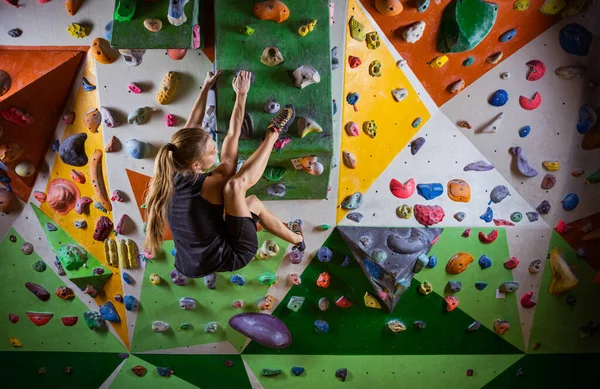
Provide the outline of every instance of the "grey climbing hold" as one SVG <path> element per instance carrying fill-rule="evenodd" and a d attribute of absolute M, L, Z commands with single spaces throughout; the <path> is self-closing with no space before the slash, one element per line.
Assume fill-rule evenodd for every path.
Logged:
<path fill-rule="evenodd" d="M 83 229 L 87 228 L 87 222 L 84 220 L 77 220 L 79 221 L 74 221 L 74 226 L 79 229 Z"/>
<path fill-rule="evenodd" d="M 446 288 L 450 291 L 454 293 L 460 292 L 462 289 L 462 283 L 458 281 L 448 281 Z"/>
<path fill-rule="evenodd" d="M 329 307 L 330 302 L 329 301 L 326 297 L 321 297 L 318 302 L 318 306 L 321 311 L 326 311 Z"/>
<path fill-rule="evenodd" d="M 342 201 L 341 206 L 343 209 L 352 210 L 360 208 L 363 205 L 364 201 L 362 193 L 358 192 L 348 196 Z"/>
<path fill-rule="evenodd" d="M 466 214 L 463 212 L 458 212 L 454 214 L 454 217 L 457 221 L 461 222 L 466 218 Z"/>
<path fill-rule="evenodd" d="M 169 330 L 170 329 L 170 325 L 168 323 L 161 321 L 154 321 L 152 324 L 152 330 L 156 333 L 163 333 Z"/>
<path fill-rule="evenodd" d="M 499 186 L 494 187 L 492 191 L 490 193 L 490 201 L 496 204 L 499 203 L 508 196 L 510 196 L 511 195 L 509 190 L 506 186 L 502 185 L 497 185 Z"/>
<path fill-rule="evenodd" d="M 346 218 L 357 223 L 360 223 L 364 216 L 361 213 L 357 212 L 354 212 L 347 214 Z"/>
<path fill-rule="evenodd" d="M 509 72 L 503 72 L 500 76 L 503 80 L 507 80 L 510 79 L 510 75 L 511 76 Z"/>
<path fill-rule="evenodd" d="M 417 21 L 404 30 L 403 35 L 405 41 L 409 43 L 414 43 L 418 41 L 423 36 L 424 30 L 426 26 L 426 23 L 422 21 Z"/>
<path fill-rule="evenodd" d="M 468 331 L 473 332 L 477 331 L 480 327 L 481 325 L 478 321 L 474 321 L 473 323 L 468 326 Z"/>
<path fill-rule="evenodd" d="M 52 223 L 48 222 L 47 221 L 46 226 L 47 231 L 54 232 L 52 231 L 57 231 L 57 227 Z"/>
<path fill-rule="evenodd" d="M 287 193 L 287 189 L 285 185 L 277 183 L 272 185 L 267 188 L 267 195 L 281 198 L 285 197 L 286 193 Z"/>
<path fill-rule="evenodd" d="M 21 36 L 22 34 L 22 30 L 18 28 L 16 28 L 8 31 L 8 35 L 14 38 L 17 38 Z"/>
<path fill-rule="evenodd" d="M 534 222 L 538 220 L 539 216 L 537 212 L 527 212 L 526 215 L 528 219 L 530 222 Z"/>
<path fill-rule="evenodd" d="M 537 175 L 538 171 L 529 165 L 527 158 L 523 154 L 522 148 L 517 146 L 518 147 L 511 147 L 510 152 L 515 156 L 517 169 L 521 174 L 527 177 L 533 177 Z"/>
<path fill-rule="evenodd" d="M 24 242 L 21 246 L 21 252 L 25 255 L 29 255 L 33 253 L 34 249 L 33 245 L 32 244 L 28 242 Z"/>
<path fill-rule="evenodd" d="M 185 310 L 191 310 L 195 309 L 196 305 L 196 301 L 194 298 L 190 297 L 182 297 L 180 300 L 180 307 Z"/>
<path fill-rule="evenodd" d="M 421 137 L 417 138 L 411 142 L 411 154 L 414 155 L 420 150 L 425 143 L 426 142 L 425 138 Z"/>
<path fill-rule="evenodd" d="M 465 171 L 488 171 L 494 169 L 494 166 L 490 164 L 485 161 L 476 161 L 478 162 L 473 162 L 466 165 L 463 169 Z"/>
<path fill-rule="evenodd" d="M 536 211 L 540 214 L 545 215 L 543 214 L 548 214 L 551 208 L 551 207 L 550 203 L 546 200 L 543 200 L 537 208 L 536 206 Z"/>
<path fill-rule="evenodd" d="M 423 321 L 415 321 L 413 324 L 414 328 L 418 330 L 422 330 L 426 328 L 426 323 Z"/>
<path fill-rule="evenodd" d="M 507 281 L 509 282 L 504 282 L 504 283 L 500 285 L 499 289 L 504 293 L 511 293 L 517 290 L 520 286 L 518 282 L 514 281 Z"/>
<path fill-rule="evenodd" d="M 85 166 L 88 162 L 88 158 L 85 152 L 85 142 L 87 139 L 87 133 L 79 133 L 68 137 L 62 143 L 59 148 L 59 157 L 65 164 L 78 167 Z"/>
<path fill-rule="evenodd" d="M 208 333 L 212 333 L 216 332 L 218 328 L 218 325 L 215 321 L 207 323 L 204 329 L 204 332 Z"/>
<path fill-rule="evenodd" d="M 270 100 L 265 103 L 265 107 L 264 108 L 267 113 L 273 114 L 277 113 L 280 109 L 280 103 L 274 100 Z"/>
<path fill-rule="evenodd" d="M 57 274 L 60 276 L 65 276 L 66 274 L 63 267 L 61 263 L 57 258 L 54 262 L 54 266 L 55 266 L 57 270 Z"/>
<path fill-rule="evenodd" d="M 338 48 L 339 47 L 335 46 L 331 49 L 332 71 L 333 70 L 337 69 L 339 65 L 339 60 L 337 55 L 338 53 Z"/>
<path fill-rule="evenodd" d="M 204 281 L 205 285 L 207 288 L 212 290 L 216 289 L 216 276 L 215 272 L 204 277 Z"/>

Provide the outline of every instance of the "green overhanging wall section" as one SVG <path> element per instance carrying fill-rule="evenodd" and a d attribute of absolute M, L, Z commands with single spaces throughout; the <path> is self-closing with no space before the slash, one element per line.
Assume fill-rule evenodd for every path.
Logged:
<path fill-rule="evenodd" d="M 284 2 L 289 9 L 290 17 L 282 23 L 260 20 L 253 15 L 253 3 L 236 0 L 220 0 L 215 2 L 216 67 L 223 72 L 219 80 L 217 90 L 217 141 L 221 144 L 229 125 L 229 121 L 235 100 L 235 94 L 231 86 L 233 76 L 239 69 L 254 72 L 255 78 L 247 99 L 246 112 L 251 116 L 254 129 L 253 138 L 239 141 L 239 160 L 247 159 L 259 146 L 273 114 L 266 113 L 264 108 L 266 101 L 275 100 L 283 106 L 293 104 L 296 109 L 296 117 L 309 117 L 322 127 L 323 133 L 311 133 L 302 139 L 298 136 L 297 119 L 285 135 L 292 139 L 283 149 L 272 153 L 269 165 L 285 167 L 286 171 L 279 182 L 270 182 L 263 178 L 250 192 L 264 199 L 279 199 L 267 195 L 266 188 L 277 183 L 285 185 L 288 193 L 282 199 L 324 199 L 327 195 L 333 148 L 331 76 L 331 55 L 329 39 L 329 9 L 328 0 L 292 0 Z M 320 82 L 301 89 L 296 87 L 291 73 L 302 65 L 315 67 L 320 76 Z M 317 177 L 302 170 L 295 170 L 291 160 L 313 155 L 324 165 L 323 173 Z M 260 62 L 265 47 L 276 46 L 283 54 L 284 62 L 274 67 L 269 67 Z M 315 29 L 303 38 L 298 32 L 299 28 L 312 20 L 318 20 Z M 256 31 L 250 36 L 244 35 L 240 29 L 247 25 Z"/>

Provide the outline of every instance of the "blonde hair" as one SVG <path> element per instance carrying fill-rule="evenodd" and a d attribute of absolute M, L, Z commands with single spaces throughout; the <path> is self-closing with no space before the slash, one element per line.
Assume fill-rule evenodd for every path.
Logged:
<path fill-rule="evenodd" d="M 175 133 L 168 144 L 161 147 L 156 156 L 154 174 L 149 184 L 148 190 L 145 198 L 147 218 L 146 234 L 143 249 L 153 256 L 160 252 L 167 223 L 166 216 L 167 208 L 174 193 L 173 177 L 175 173 L 191 173 L 191 166 L 194 162 L 201 161 L 206 151 L 207 144 L 210 138 L 209 133 L 203 129 L 197 128 L 184 128 Z"/>

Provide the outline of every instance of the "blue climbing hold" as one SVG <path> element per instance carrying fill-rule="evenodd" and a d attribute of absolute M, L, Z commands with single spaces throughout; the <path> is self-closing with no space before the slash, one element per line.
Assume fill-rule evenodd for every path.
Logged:
<path fill-rule="evenodd" d="M 57 138 L 52 144 L 52 151 L 54 152 L 58 152 L 60 148 L 60 142 Z"/>
<path fill-rule="evenodd" d="M 417 184 L 417 190 L 418 194 L 425 198 L 427 200 L 431 200 L 443 194 L 444 189 L 441 183 L 429 183 L 425 184 Z"/>
<path fill-rule="evenodd" d="M 482 282 L 476 282 L 475 284 L 475 288 L 479 290 L 483 290 L 487 287 L 488 283 Z"/>
<path fill-rule="evenodd" d="M 341 265 L 342 267 L 346 267 L 349 266 L 350 262 L 350 257 L 346 255 Z"/>
<path fill-rule="evenodd" d="M 336 100 L 333 100 L 332 104 L 333 114 L 334 115 L 336 114 L 338 109 Z"/>
<path fill-rule="evenodd" d="M 171 255 L 174 256 L 175 256 L 177 251 L 176 248 L 173 248 L 171 251 Z"/>
<path fill-rule="evenodd" d="M 316 320 L 314 323 L 314 329 L 316 332 L 327 333 L 329 330 L 329 326 L 327 322 L 323 320 Z"/>
<path fill-rule="evenodd" d="M 563 209 L 569 211 L 574 209 L 578 206 L 579 202 L 579 198 L 577 194 L 573 193 L 569 193 L 561 201 Z"/>
<path fill-rule="evenodd" d="M 426 11 L 428 8 L 430 4 L 430 0 L 417 0 L 417 12 L 421 13 Z"/>
<path fill-rule="evenodd" d="M 82 79 L 82 85 L 85 91 L 90 92 L 88 91 L 92 91 L 96 89 L 96 86 L 92 84 L 84 77 Z"/>
<path fill-rule="evenodd" d="M 318 260 L 322 262 L 329 262 L 332 258 L 333 253 L 332 252 L 328 247 L 323 246 L 318 250 L 317 255 Z"/>
<path fill-rule="evenodd" d="M 489 99 L 488 102 L 490 105 L 498 107 L 504 106 L 507 102 L 509 97 L 508 98 L 508 93 L 507 91 L 503 89 L 499 89 L 492 94 Z"/>
<path fill-rule="evenodd" d="M 430 255 L 428 262 L 426 266 L 428 268 L 434 268 L 437 264 L 437 257 L 432 255 L 431 257 Z"/>
<path fill-rule="evenodd" d="M 517 29 L 515 28 L 512 29 L 507 31 L 500 35 L 499 40 L 499 41 L 503 43 L 507 42 L 511 40 L 515 37 L 517 33 Z"/>
<path fill-rule="evenodd" d="M 99 307 L 99 312 L 103 319 L 107 321 L 118 323 L 120 322 L 120 318 L 113 303 L 109 300 L 107 303 Z"/>
<path fill-rule="evenodd" d="M 135 282 L 134 281 L 133 279 L 128 273 L 124 272 L 122 274 L 122 278 L 126 284 L 131 285 Z"/>
<path fill-rule="evenodd" d="M 347 103 L 354 106 L 357 102 L 359 100 L 359 96 L 358 93 L 354 92 L 353 93 L 349 93 L 346 98 Z"/>
<path fill-rule="evenodd" d="M 580 134 L 584 134 L 588 132 L 590 128 L 591 128 L 596 124 L 597 120 L 597 115 L 594 109 L 588 104 L 584 104 L 579 111 L 579 119 L 577 125 L 577 130 Z"/>
<path fill-rule="evenodd" d="M 151 149 L 149 144 L 144 142 L 139 141 L 136 139 L 131 139 L 126 142 L 126 147 L 125 147 L 127 151 L 133 158 L 138 159 L 142 159 L 146 157 L 150 154 Z"/>
<path fill-rule="evenodd" d="M 131 311 L 138 307 L 138 301 L 134 296 L 130 295 L 125 295 L 123 299 L 124 304 L 126 309 L 129 311 Z"/>
<path fill-rule="evenodd" d="M 519 136 L 522 138 L 527 137 L 529 134 L 531 130 L 531 127 L 527 125 L 527 126 L 522 127 L 519 131 Z"/>
<path fill-rule="evenodd" d="M 375 279 L 382 279 L 383 277 L 383 273 L 381 267 L 380 267 L 370 260 L 368 259 L 364 259 L 363 263 L 367 272 L 369 276 Z"/>
<path fill-rule="evenodd" d="M 74 222 L 74 226 L 79 229 L 82 229 L 87 228 L 87 222 L 84 220 L 78 220 Z"/>
<path fill-rule="evenodd" d="M 478 263 L 482 270 L 485 269 L 486 269 L 492 266 L 492 262 L 491 259 L 484 254 L 479 258 Z"/>
<path fill-rule="evenodd" d="M 291 373 L 295 376 L 299 376 L 303 374 L 305 370 L 303 367 L 292 367 L 291 369 Z"/>
<path fill-rule="evenodd" d="M 575 23 L 571 23 L 562 28 L 559 34 L 559 43 L 563 50 L 569 54 L 580 56 L 587 56 L 592 39 L 592 34 L 587 29 L 580 25 Z"/>
<path fill-rule="evenodd" d="M 46 225 L 46 229 L 51 232 L 56 231 L 57 231 L 57 227 L 53 224 L 49 222 L 47 222 Z"/>
<path fill-rule="evenodd" d="M 470 66 L 475 62 L 475 58 L 471 56 L 468 56 L 462 63 L 462 65 L 466 67 Z"/>
<path fill-rule="evenodd" d="M 113 25 L 113 20 L 111 20 L 105 25 L 104 30 L 104 37 L 110 42 L 112 37 Z"/>
<path fill-rule="evenodd" d="M 493 219 L 493 210 L 489 207 L 487 207 L 487 209 L 481 216 L 480 214 L 480 219 L 484 220 L 486 223 L 490 223 Z"/>
<path fill-rule="evenodd" d="M 245 279 L 242 276 L 238 275 L 232 275 L 230 279 L 231 282 L 235 284 L 240 286 L 244 286 L 246 283 Z"/>
<path fill-rule="evenodd" d="M 157 374 L 163 377 L 170 377 L 174 372 L 171 368 L 167 367 L 157 367 Z"/>
<path fill-rule="evenodd" d="M 416 120 L 415 118 L 411 124 L 412 129 L 413 128 L 417 128 L 421 125 L 422 119 L 421 117 L 417 117 Z"/>

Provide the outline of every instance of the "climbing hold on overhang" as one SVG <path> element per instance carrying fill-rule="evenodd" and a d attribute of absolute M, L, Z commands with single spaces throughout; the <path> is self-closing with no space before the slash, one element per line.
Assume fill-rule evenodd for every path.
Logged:
<path fill-rule="evenodd" d="M 134 296 L 130 295 L 125 295 L 123 299 L 124 305 L 126 309 L 126 310 L 131 311 L 135 310 L 138 306 L 139 305 L 138 301 Z"/>
<path fill-rule="evenodd" d="M 491 244 L 492 243 L 497 239 L 498 235 L 498 230 L 494 229 L 489 234 L 485 234 L 485 233 L 481 231 L 479 232 L 478 237 L 481 243 L 487 244 Z"/>
<path fill-rule="evenodd" d="M 169 330 L 170 329 L 170 325 L 167 323 L 163 321 L 154 321 L 152 324 L 152 328 L 153 332 L 158 333 L 163 333 Z"/>
<path fill-rule="evenodd" d="M 377 309 L 381 309 L 381 305 L 377 299 L 373 296 L 367 292 L 365 292 L 364 299 L 364 303 L 366 307 Z"/>
<path fill-rule="evenodd" d="M 447 185 L 447 189 L 448 197 L 452 200 L 456 202 L 470 202 L 471 193 L 469 184 L 465 181 L 460 179 L 451 179 Z"/>
<path fill-rule="evenodd" d="M 448 281 L 446 286 L 446 290 L 451 291 L 449 292 L 455 293 L 460 292 L 462 289 L 462 283 L 458 281 Z"/>
<path fill-rule="evenodd" d="M 388 328 L 393 332 L 395 333 L 402 332 L 406 330 L 406 326 L 403 322 L 398 319 L 392 319 L 387 322 L 387 324 Z"/>
<path fill-rule="evenodd" d="M 557 14 L 566 7 L 566 1 L 564 0 L 545 0 L 544 4 L 540 7 L 539 11 L 544 15 L 555 15 Z"/>
<path fill-rule="evenodd" d="M 498 319 L 494 321 L 494 329 L 497 334 L 501 335 L 503 334 L 510 329 L 510 325 L 508 321 L 504 321 Z"/>
<path fill-rule="evenodd" d="M 28 177 L 32 176 L 35 172 L 35 167 L 32 162 L 27 160 L 28 161 L 23 161 L 18 164 L 15 168 L 15 173 L 21 177 Z"/>
<path fill-rule="evenodd" d="M 403 6 L 400 0 L 376 0 L 375 5 L 376 9 L 382 14 L 386 16 L 395 16 L 399 14 L 403 11 Z"/>
<path fill-rule="evenodd" d="M 499 129 L 502 122 L 504 116 L 504 112 L 500 112 L 487 126 L 475 130 L 476 135 L 477 134 L 484 133 L 496 133 Z"/>
<path fill-rule="evenodd" d="M 25 126 L 29 124 L 33 123 L 34 119 L 29 113 L 23 111 L 23 110 L 13 106 L 10 106 L 9 108 L 0 111 L 0 115 L 5 119 L 20 126 Z"/>
<path fill-rule="evenodd" d="M 530 70 L 527 76 L 527 80 L 530 81 L 536 81 L 542 78 L 544 75 L 546 71 L 546 67 L 545 65 L 542 61 L 538 60 L 532 60 L 526 63 L 526 65 L 530 67 Z"/>
<path fill-rule="evenodd" d="M 126 142 L 126 149 L 130 156 L 136 159 L 142 159 L 146 157 L 150 154 L 150 145 L 147 143 L 139 141 L 136 139 L 131 139 Z"/>
<path fill-rule="evenodd" d="M 0 161 L 8 164 L 12 163 L 19 159 L 25 150 L 25 149 L 15 142 L 10 142 L 5 144 L 0 144 Z"/>
<path fill-rule="evenodd" d="M 519 103 L 522 108 L 526 110 L 533 110 L 537 108 L 541 105 L 542 100 L 541 96 L 539 92 L 535 92 L 535 93 L 531 99 L 524 96 L 520 96 L 519 99 Z"/>
<path fill-rule="evenodd" d="M 519 131 L 519 135 L 522 139 L 523 138 L 530 134 L 531 128 L 530 126 L 529 126 L 523 126 Z"/>
<path fill-rule="evenodd" d="M 12 191 L 9 191 L 4 188 L 0 188 L 0 212 L 7 213 L 11 211 L 17 203 L 16 197 Z"/>
<path fill-rule="evenodd" d="M 354 17 L 353 15 L 349 20 L 349 22 L 350 34 L 352 38 L 360 42 L 364 41 L 366 36 L 366 34 L 364 30 L 364 25 L 357 21 Z"/>
<path fill-rule="evenodd" d="M 555 74 L 560 78 L 564 80 L 571 80 L 577 76 L 582 77 L 583 77 L 585 71 L 585 67 L 581 66 L 564 66 L 555 69 Z"/>
<path fill-rule="evenodd" d="M 459 304 L 459 301 L 457 297 L 453 295 L 448 295 L 444 297 L 444 300 L 446 304 L 446 309 L 449 313 L 450 312 L 457 308 Z"/>
<path fill-rule="evenodd" d="M 486 210 L 483 214 L 479 216 L 480 219 L 485 221 L 487 223 L 491 222 L 493 218 L 493 210 L 488 206 Z"/>
<path fill-rule="evenodd" d="M 403 35 L 404 40 L 409 43 L 414 43 L 418 41 L 423 36 L 424 30 L 426 26 L 426 23 L 422 21 L 417 21 L 404 30 Z"/>
<path fill-rule="evenodd" d="M 418 204 L 414 206 L 414 211 L 415 219 L 421 224 L 425 226 L 429 226 L 442 222 L 445 215 L 443 208 L 437 205 L 432 206 L 424 205 L 420 205 Z"/>
<path fill-rule="evenodd" d="M 376 60 L 375 60 L 371 62 L 369 66 L 369 72 L 370 76 L 375 77 L 381 77 L 382 74 L 381 65 L 380 61 Z"/>
<path fill-rule="evenodd" d="M 85 142 L 87 139 L 87 133 L 79 133 L 68 137 L 69 138 L 64 139 L 59 148 L 59 157 L 65 164 L 73 166 L 85 166 L 88 162 L 88 158 L 85 152 Z"/>
<path fill-rule="evenodd" d="M 174 26 L 180 26 L 187 22 L 187 17 L 184 11 L 185 6 L 189 0 L 170 0 L 167 14 L 167 18 L 170 24 Z"/>
<path fill-rule="evenodd" d="M 462 63 L 462 65 L 466 67 L 470 66 L 474 63 L 475 59 L 474 57 L 470 56 L 469 55 Z"/>
<path fill-rule="evenodd" d="M 426 142 L 426 139 L 422 137 L 418 137 L 411 142 L 411 154 L 414 155 L 419 151 Z"/>
<path fill-rule="evenodd" d="M 507 91 L 502 89 L 499 89 L 492 94 L 488 100 L 488 103 L 493 106 L 499 107 L 504 106 L 507 102 L 509 98 Z"/>
<path fill-rule="evenodd" d="M 445 7 L 442 17 L 441 26 L 438 34 L 437 45 L 438 52 L 447 53 L 454 53 L 470 51 L 474 48 L 488 35 L 495 23 L 499 5 L 478 0 L 453 0 Z"/>
<path fill-rule="evenodd" d="M 404 199 L 408 198 L 412 196 L 415 190 L 415 181 L 411 178 L 403 184 L 395 179 L 391 179 L 389 186 L 391 192 L 395 197 Z"/>
<path fill-rule="evenodd" d="M 342 201 L 341 206 L 344 209 L 348 210 L 352 210 L 360 208 L 363 204 L 364 203 L 364 199 L 362 193 L 358 192 L 348 196 Z"/>
<path fill-rule="evenodd" d="M 490 258 L 486 255 L 484 254 L 479 258 L 478 263 L 482 270 L 485 269 L 486 269 L 492 266 L 492 262 Z"/>
<path fill-rule="evenodd" d="M 213 321 L 214 322 L 210 322 L 205 325 L 204 330 L 205 333 L 212 333 L 216 332 L 218 328 L 218 324 L 217 323 Z"/>
<path fill-rule="evenodd" d="M 93 236 L 94 240 L 102 242 L 106 239 L 111 232 L 113 228 L 113 223 L 109 218 L 105 216 L 101 216 L 97 221 Z"/>
<path fill-rule="evenodd" d="M 511 40 L 515 37 L 517 33 L 517 29 L 515 28 L 514 28 L 502 33 L 499 37 L 499 41 L 503 43 L 507 42 Z"/>
<path fill-rule="evenodd" d="M 366 34 L 366 42 L 367 48 L 374 50 L 380 47 L 381 43 L 379 35 L 376 31 L 374 31 Z"/>
<path fill-rule="evenodd" d="M 313 120 L 309 118 L 303 117 L 299 117 L 297 121 L 298 131 L 299 138 L 303 138 L 310 133 L 321 133 L 323 130 L 321 126 Z"/>
<path fill-rule="evenodd" d="M 96 38 L 92 43 L 90 49 L 92 55 L 98 63 L 103 64 L 111 64 L 116 61 L 119 56 L 119 52 L 111 47 L 109 42 L 102 38 Z"/>
<path fill-rule="evenodd" d="M 52 318 L 54 316 L 53 313 L 41 312 L 26 312 L 26 314 L 31 322 L 35 325 L 38 326 L 43 326 L 47 324 Z"/>
<path fill-rule="evenodd" d="M 519 262 L 518 258 L 513 256 L 509 260 L 505 261 L 503 265 L 505 269 L 510 270 L 514 269 L 518 266 Z"/>
<path fill-rule="evenodd" d="M 476 282 L 474 285 L 477 290 L 484 290 L 488 285 L 487 283 L 483 282 Z"/>
<path fill-rule="evenodd" d="M 0 96 L 2 96 L 7 93 L 11 86 L 11 79 L 10 75 L 6 72 L 2 70 L 0 70 Z"/>
<path fill-rule="evenodd" d="M 509 190 L 506 186 L 502 185 L 497 185 L 499 186 L 494 187 L 490 193 L 490 201 L 496 204 L 501 202 L 502 200 L 511 195 Z"/>
<path fill-rule="evenodd" d="M 576 126 L 577 130 L 580 134 L 584 134 L 588 132 L 592 128 L 597 124 L 598 118 L 596 111 L 588 104 L 581 105 L 579 112 L 579 118 Z"/>
<path fill-rule="evenodd" d="M 454 217 L 457 221 L 461 222 L 466 218 L 466 214 L 463 212 L 458 212 L 454 214 Z"/>
<path fill-rule="evenodd" d="M 34 263 L 32 266 L 35 271 L 40 272 L 44 272 L 46 269 L 46 265 L 44 261 L 43 260 L 39 260 L 35 262 Z"/>
<path fill-rule="evenodd" d="M 282 1 L 278 0 L 267 0 L 265 1 L 256 3 L 253 10 L 255 17 L 261 20 L 268 21 L 273 21 L 277 23 L 281 23 L 287 20 L 290 16 L 290 12 L 288 8 Z"/>
<path fill-rule="evenodd" d="M 426 11 L 428 8 L 430 4 L 430 0 L 417 0 L 416 4 L 417 6 L 417 12 L 421 13 Z"/>
<path fill-rule="evenodd" d="M 427 200 L 431 200 L 441 195 L 444 191 L 443 187 L 441 183 L 427 183 L 423 184 L 417 184 L 417 193 L 423 197 Z"/>
<path fill-rule="evenodd" d="M 114 305 L 110 300 L 103 305 L 99 307 L 99 312 L 103 319 L 107 321 L 118 323 L 121 321 L 118 313 Z"/>
<path fill-rule="evenodd" d="M 331 277 L 330 273 L 326 272 L 322 272 L 319 276 L 316 282 L 317 286 L 323 288 L 328 288 L 330 283 L 330 279 Z"/>
<path fill-rule="evenodd" d="M 428 262 L 426 266 L 428 268 L 435 268 L 435 267 L 437 264 L 437 257 L 432 255 L 432 256 L 429 257 Z"/>
<path fill-rule="evenodd" d="M 422 271 L 427 265 L 429 261 L 429 259 L 426 254 L 423 253 L 418 256 L 416 261 L 412 269 L 413 273 L 418 273 Z"/>
<path fill-rule="evenodd" d="M 561 201 L 563 209 L 569 211 L 574 209 L 578 206 L 579 202 L 579 198 L 577 194 L 573 193 L 568 193 Z"/>
<path fill-rule="evenodd" d="M 54 262 L 54 266 L 55 266 L 57 270 L 57 274 L 60 276 L 62 276 L 66 275 L 66 274 L 62 266 L 62 265 L 58 259 L 57 258 Z"/>
<path fill-rule="evenodd" d="M 543 215 L 549 213 L 551 207 L 550 203 L 546 200 L 543 200 L 536 208 L 536 210 L 538 213 Z"/>
<path fill-rule="evenodd" d="M 473 162 L 466 165 L 463 169 L 463 171 L 488 171 L 494 169 L 494 166 L 485 161 L 476 161 L 478 162 Z"/>
<path fill-rule="evenodd" d="M 412 207 L 406 204 L 404 204 L 396 209 L 396 213 L 398 217 L 405 219 L 408 219 L 412 217 L 413 213 Z"/>
<path fill-rule="evenodd" d="M 566 53 L 579 56 L 587 56 L 592 40 L 592 34 L 584 27 L 576 23 L 572 23 L 565 26 L 560 30 L 559 37 L 559 44 Z"/>
<path fill-rule="evenodd" d="M 80 192 L 77 186 L 70 181 L 60 178 L 55 178 L 49 184 L 49 188 L 47 196 L 47 202 L 52 210 L 60 215 L 65 215 L 75 207 L 80 198 Z"/>
<path fill-rule="evenodd" d="M 490 64 L 495 64 L 499 63 L 503 56 L 503 52 L 500 51 L 492 54 L 486 58 L 486 62 Z"/>
<path fill-rule="evenodd" d="M 459 80 L 454 82 L 449 85 L 447 89 L 451 94 L 457 94 L 461 91 L 463 90 L 466 85 L 464 80 L 462 79 Z"/>
<path fill-rule="evenodd" d="M 293 73 L 293 77 L 295 81 L 295 87 L 302 89 L 312 84 L 320 83 L 320 76 L 318 72 L 315 68 L 311 66 L 302 65 L 296 69 Z"/>
<path fill-rule="evenodd" d="M 92 91 L 96 89 L 96 86 L 92 84 L 84 77 L 82 79 L 82 85 L 85 91 Z"/>
<path fill-rule="evenodd" d="M 470 253 L 464 252 L 460 252 L 453 255 L 449 260 L 446 266 L 446 272 L 456 275 L 461 273 L 473 262 L 474 258 Z"/>
<path fill-rule="evenodd" d="M 97 297 L 98 293 L 99 293 L 97 289 L 96 289 L 91 285 L 87 285 L 85 289 L 83 291 L 84 294 L 88 295 L 93 298 Z"/>
<path fill-rule="evenodd" d="M 549 258 L 552 275 L 548 290 L 549 294 L 553 295 L 557 295 L 573 288 L 578 284 L 578 280 L 565 260 L 561 248 L 557 247 L 552 250 Z"/>
<path fill-rule="evenodd" d="M 149 31 L 154 33 L 159 32 L 162 28 L 162 23 L 160 19 L 154 18 L 149 18 L 144 20 L 143 24 L 145 28 Z"/>
<path fill-rule="evenodd" d="M 527 177 L 533 177 L 537 175 L 538 171 L 529 165 L 527 158 L 523 154 L 522 148 L 517 146 L 518 147 L 512 147 L 508 150 L 515 156 L 517 169 L 521 174 Z"/>
<path fill-rule="evenodd" d="M 435 57 L 434 59 L 429 62 L 430 67 L 435 68 L 440 68 L 444 66 L 448 61 L 449 60 L 447 56 L 446 55 L 442 55 L 442 56 Z"/>

